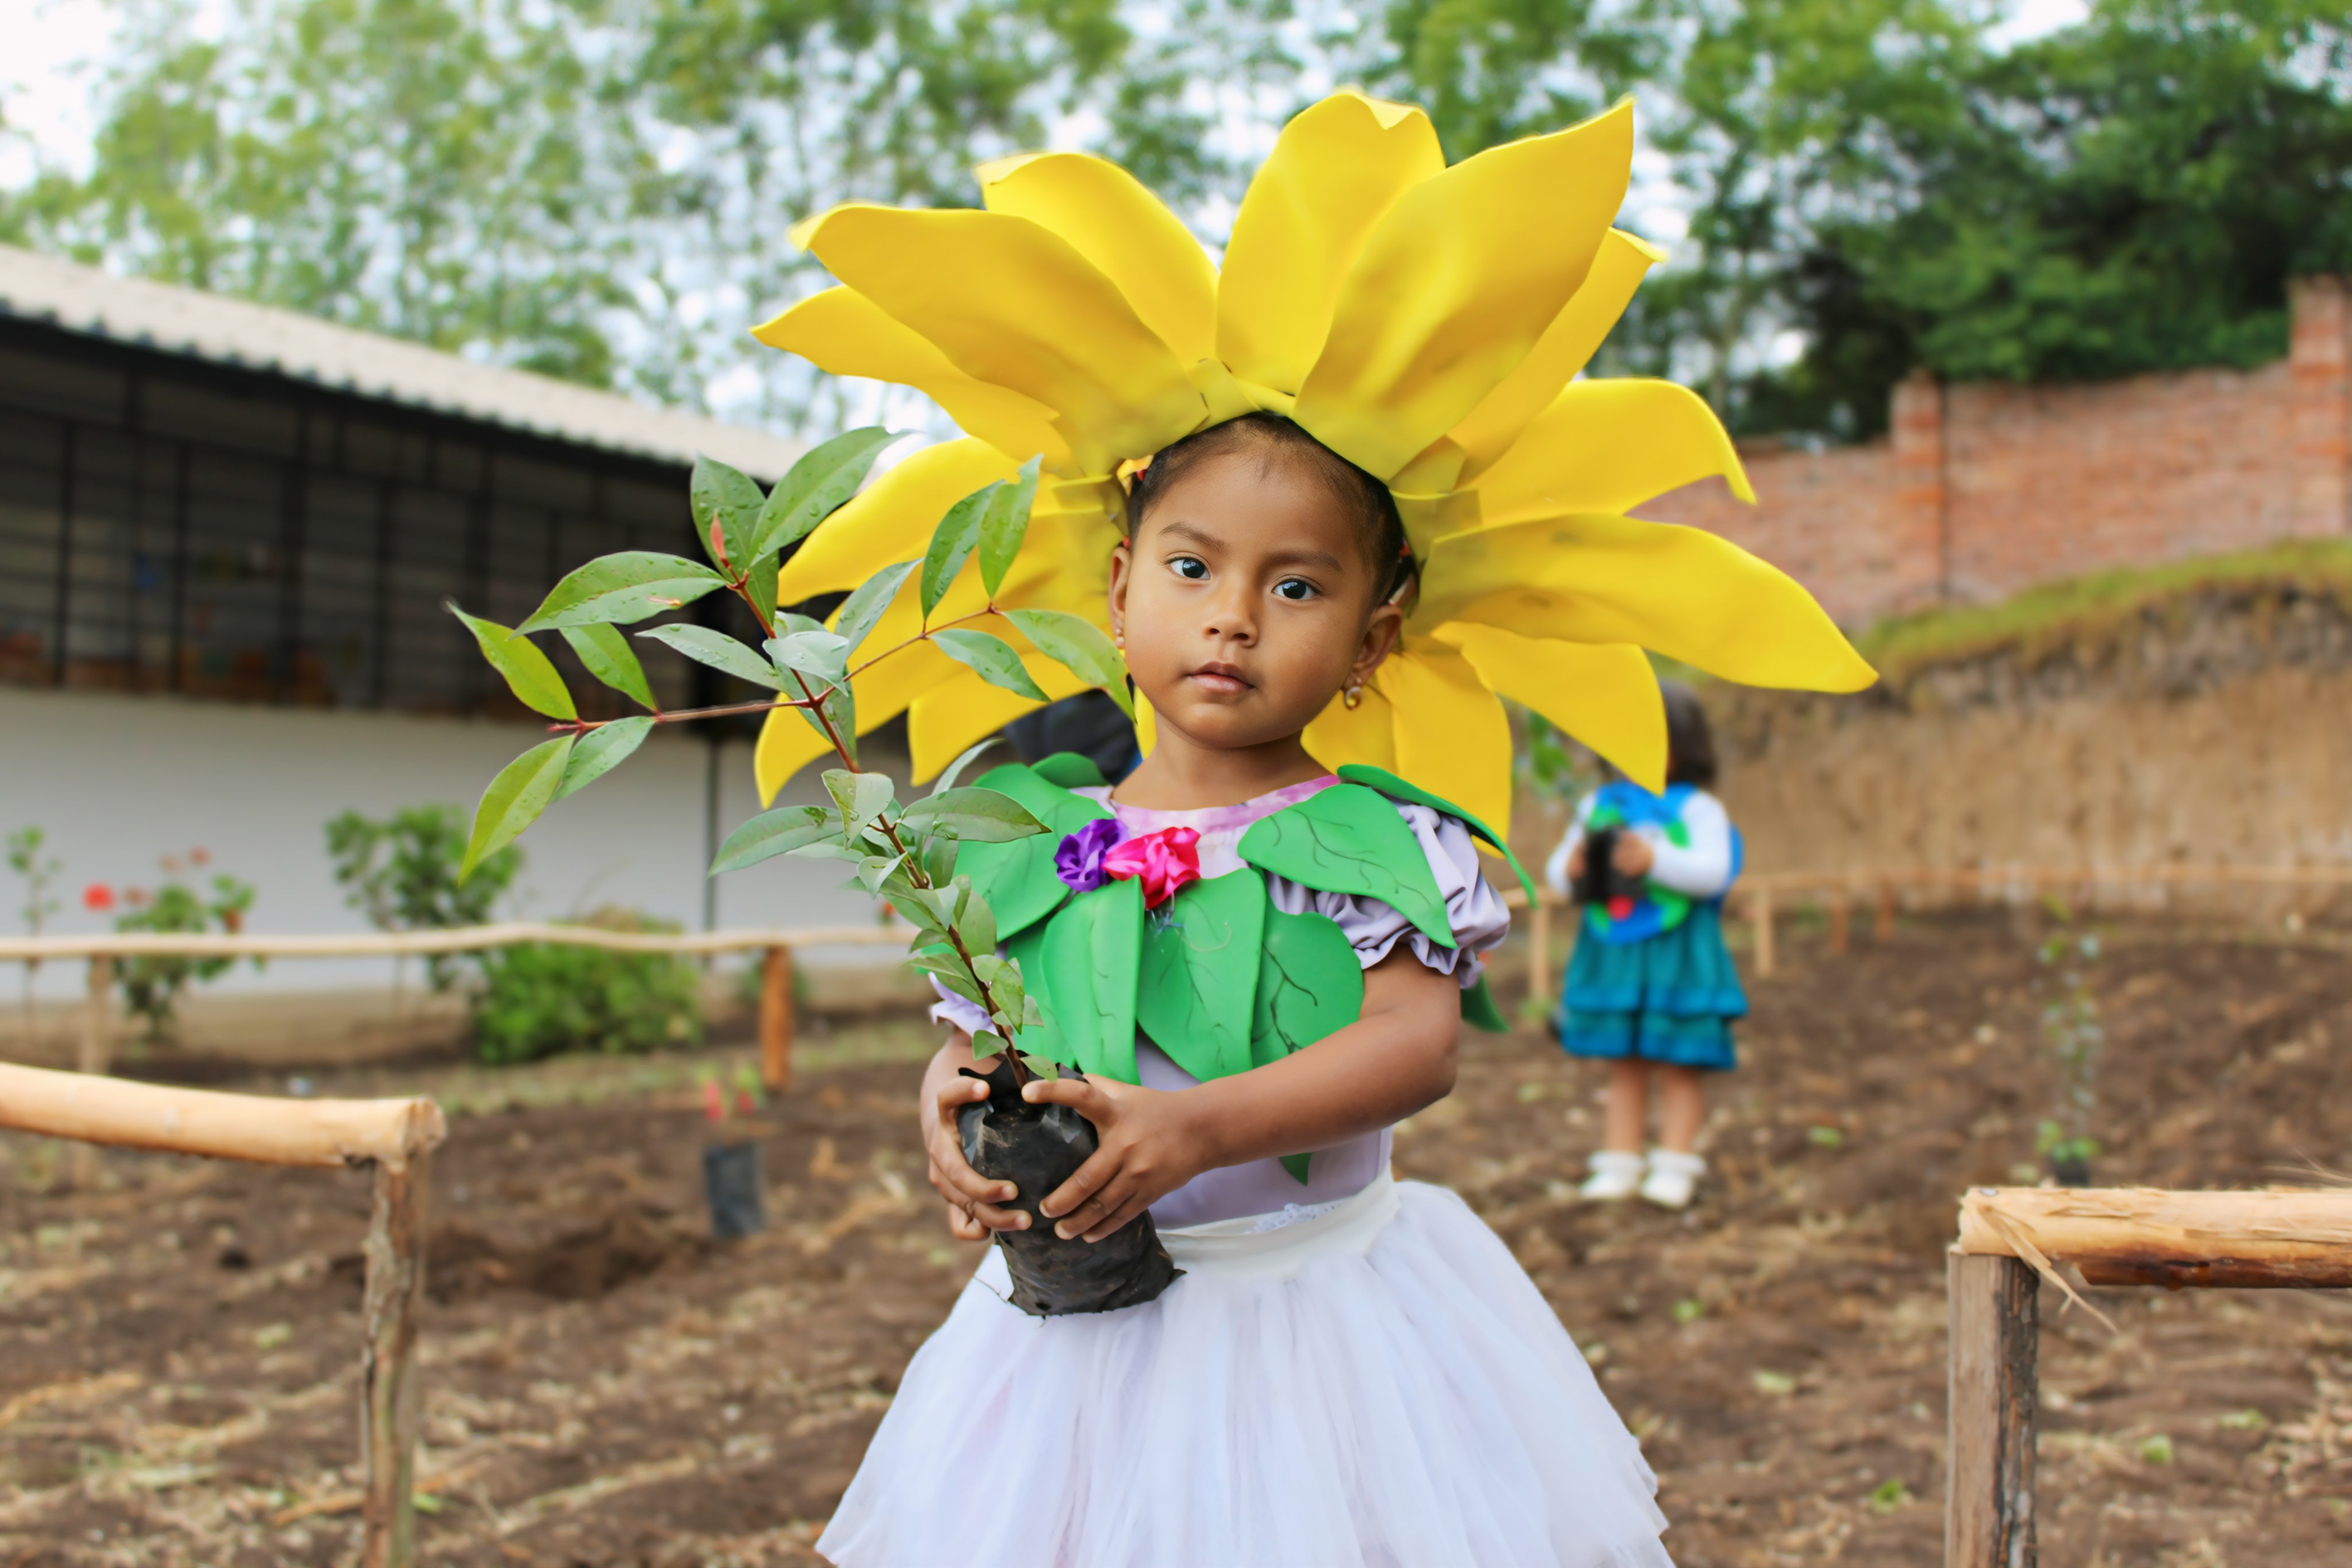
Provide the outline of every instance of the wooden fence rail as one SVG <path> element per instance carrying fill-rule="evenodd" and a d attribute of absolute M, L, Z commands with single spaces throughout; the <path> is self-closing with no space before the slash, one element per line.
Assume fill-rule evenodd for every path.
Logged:
<path fill-rule="evenodd" d="M 1962 1199 L 1959 1236 L 1949 1256 L 1948 1430 L 1946 1568 L 2018 1568 L 2034 1563 L 2038 1277 L 2070 1263 L 2093 1285 L 2184 1288 L 2352 1289 L 2352 1191 L 2193 1192 L 1979 1188 Z"/>
<path fill-rule="evenodd" d="M 800 928 L 748 928 L 673 934 L 624 932 L 575 924 L 505 922 L 417 932 L 303 935 L 124 932 L 30 938 L 0 938 L 0 962 L 57 962 L 81 959 L 88 963 L 87 999 L 76 1061 L 81 1072 L 101 1074 L 110 1069 L 113 966 L 124 958 L 158 957 L 245 959 L 442 955 L 533 943 L 583 946 L 617 952 L 691 956 L 745 951 L 761 952 L 762 989 L 758 1016 L 761 1077 L 772 1092 L 790 1082 L 794 1019 L 791 1004 L 794 948 L 906 943 L 914 929 L 901 924 Z M 93 1173 L 87 1161 L 77 1161 L 77 1177 L 87 1181 Z"/>
<path fill-rule="evenodd" d="M 1853 903 L 1863 896 L 1872 899 L 1873 938 L 1883 942 L 1893 936 L 1899 892 L 1906 889 L 1929 892 L 2020 895 L 2040 889 L 2092 889 L 2105 886 L 2239 886 L 2332 889 L 2352 887 L 2352 867 L 2179 864 L 2150 866 L 2011 866 L 1769 872 L 1743 875 L 1734 889 L 1727 913 L 1747 920 L 1754 932 L 1754 973 L 1769 977 L 1776 969 L 1775 910 L 1813 899 L 1828 915 L 1830 952 L 1842 955 L 1851 944 Z M 1550 888 L 1544 888 L 1529 919 L 1528 986 L 1530 995 L 1549 997 L 1552 909 L 1573 905 Z M 1503 894 L 1510 908 L 1527 909 L 1525 892 L 1514 886 Z"/>
<path fill-rule="evenodd" d="M 291 1100 L 152 1085 L 0 1063 L 0 1128 L 99 1144 L 312 1168 L 364 1167 L 373 1171 L 373 1208 L 366 1244 L 362 1374 L 362 1568 L 411 1568 L 415 1552 L 415 1459 L 420 1407 L 415 1344 L 424 1285 L 424 1240 L 431 1152 L 446 1135 L 443 1114 L 430 1100 Z"/>

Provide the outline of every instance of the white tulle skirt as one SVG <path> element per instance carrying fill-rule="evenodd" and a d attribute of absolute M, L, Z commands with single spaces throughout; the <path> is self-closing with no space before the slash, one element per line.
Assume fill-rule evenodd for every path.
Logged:
<path fill-rule="evenodd" d="M 919 1351 L 817 1551 L 843 1568 L 1670 1568 L 1651 1471 L 1562 1326 L 1501 1242 L 1451 1191 L 1382 1178 L 1361 1195 L 1272 1232 L 1246 1219 L 1164 1234 L 1186 1276 L 1151 1304 L 1102 1315 L 1035 1320 L 1008 1305 L 1003 1257 L 992 1248 L 946 1322 Z"/>

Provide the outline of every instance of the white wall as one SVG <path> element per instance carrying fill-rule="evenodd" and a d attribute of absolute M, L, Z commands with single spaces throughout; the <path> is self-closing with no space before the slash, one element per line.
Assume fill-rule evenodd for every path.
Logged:
<path fill-rule="evenodd" d="M 367 930 L 333 879 L 325 849 L 323 824 L 348 808 L 379 817 L 398 807 L 446 801 L 467 813 L 494 773 L 544 735 L 529 724 L 233 705 L 171 698 L 0 688 L 0 835 L 38 825 L 63 862 L 54 932 L 110 930 L 110 918 L 84 911 L 80 893 L 89 883 L 154 887 L 160 857 L 206 848 L 212 868 L 252 882 L 257 890 L 247 929 L 268 933 Z M 520 839 L 527 861 L 505 915 L 556 919 L 614 902 L 699 930 L 703 919 L 708 749 L 698 734 L 662 728 L 625 763 L 550 812 Z M 876 916 L 863 891 L 843 889 L 840 864 L 782 858 L 718 880 L 719 925 L 860 923 Z M 240 967 L 215 983 L 218 988 L 313 989 L 390 984 L 389 961 L 304 960 Z M 757 810 L 749 745 L 733 744 L 719 753 L 719 829 L 722 834 Z M 19 931 L 23 886 L 0 865 L 0 931 Z M 43 965 L 40 994 L 62 998 L 79 993 L 80 965 Z M 887 947 L 813 952 L 814 962 L 894 962 L 897 950 Z M 815 769 L 796 781 L 789 798 L 817 798 Z"/>

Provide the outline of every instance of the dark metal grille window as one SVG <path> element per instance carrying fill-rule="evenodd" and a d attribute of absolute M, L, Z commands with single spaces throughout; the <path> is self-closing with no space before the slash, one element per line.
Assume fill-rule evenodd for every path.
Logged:
<path fill-rule="evenodd" d="M 385 405 L 279 377 L 211 365 L 21 321 L 0 322 L 0 682 L 184 695 L 225 700 L 435 713 L 520 712 L 443 605 L 446 598 L 509 626 L 524 617 L 562 572 L 600 552 L 645 548 L 698 556 L 687 503 L 686 468 Z M 645 663 L 665 707 L 725 698 L 698 668 L 658 652 Z M 542 638 L 592 716 L 620 710 L 555 638 Z M 709 600 L 701 615 L 732 614 Z"/>

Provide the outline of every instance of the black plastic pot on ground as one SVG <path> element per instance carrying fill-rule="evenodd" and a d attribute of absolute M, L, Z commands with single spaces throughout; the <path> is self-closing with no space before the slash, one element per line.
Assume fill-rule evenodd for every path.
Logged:
<path fill-rule="evenodd" d="M 737 1239 L 765 1230 L 761 1145 L 756 1141 L 707 1145 L 703 1152 L 704 1179 L 713 1237 L 722 1240 Z"/>
<path fill-rule="evenodd" d="M 1040 1317 L 1114 1310 L 1154 1300 L 1181 1273 L 1161 1243 L 1148 1212 L 1098 1243 L 1059 1238 L 1036 1205 L 1077 1171 L 1099 1145 L 1095 1126 L 1072 1108 L 1025 1102 L 1008 1062 L 1000 1058 L 992 1073 L 963 1072 L 990 1085 L 990 1099 L 963 1108 L 958 1122 L 964 1156 L 980 1175 L 1014 1184 L 1019 1194 L 1011 1205 L 1030 1215 L 1029 1229 L 997 1233 L 1013 1283 L 1012 1303 L 1025 1312 Z"/>

